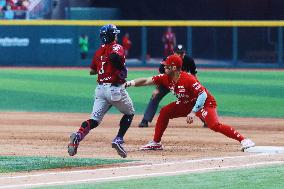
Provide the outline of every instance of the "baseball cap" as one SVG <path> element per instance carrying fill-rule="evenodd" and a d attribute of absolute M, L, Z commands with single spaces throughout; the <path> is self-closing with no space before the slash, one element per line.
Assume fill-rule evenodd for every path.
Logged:
<path fill-rule="evenodd" d="M 182 44 L 178 44 L 174 49 L 174 52 L 179 54 L 184 53 L 185 53 L 185 50 Z"/>
<path fill-rule="evenodd" d="M 171 56 L 166 57 L 168 58 L 162 63 L 167 66 L 171 66 L 182 67 L 182 58 L 181 60 L 180 56 L 176 55 L 169 55 Z"/>

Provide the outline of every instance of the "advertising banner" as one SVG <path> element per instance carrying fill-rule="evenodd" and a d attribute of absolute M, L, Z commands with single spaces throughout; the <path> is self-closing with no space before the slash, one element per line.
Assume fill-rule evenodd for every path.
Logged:
<path fill-rule="evenodd" d="M 77 27 L 67 26 L 0 26 L 0 65 L 9 66 L 17 65 L 18 66 L 75 66 L 78 62 L 78 39 L 79 35 Z"/>

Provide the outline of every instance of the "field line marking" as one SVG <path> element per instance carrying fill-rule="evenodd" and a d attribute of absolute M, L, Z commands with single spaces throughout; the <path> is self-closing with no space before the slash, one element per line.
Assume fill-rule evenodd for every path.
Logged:
<path fill-rule="evenodd" d="M 4 186 L 0 186 L 0 189 L 3 188 L 13 188 L 20 187 L 22 188 L 39 186 L 56 185 L 60 185 L 65 184 L 63 185 L 70 184 L 75 184 L 87 182 L 92 182 L 109 181 L 107 180 L 114 181 L 124 179 L 141 178 L 157 176 L 175 175 L 189 173 L 194 173 L 204 171 L 217 170 L 215 171 L 221 170 L 232 169 L 238 168 L 251 167 L 263 165 L 284 164 L 284 161 L 274 161 L 272 162 L 261 162 L 249 164 L 234 166 L 229 166 L 219 167 L 219 166 L 208 168 L 194 169 L 179 171 L 166 172 L 154 173 L 132 174 L 134 175 L 120 176 L 110 177 L 104 178 L 86 179 L 71 181 L 62 181 L 41 183 L 29 184 L 12 185 Z"/>
<path fill-rule="evenodd" d="M 90 173 L 100 171 L 114 170 L 121 169 L 128 169 L 139 168 L 155 166 L 168 165 L 179 164 L 190 163 L 203 162 L 215 160 L 232 159 L 240 158 L 244 158 L 258 156 L 263 156 L 270 155 L 272 154 L 261 153 L 260 154 L 256 154 L 241 156 L 227 156 L 221 157 L 205 158 L 190 160 L 178 161 L 162 163 L 152 164 L 142 165 L 117 167 L 109 168 L 105 168 L 89 170 L 79 170 L 71 171 L 53 172 L 38 174 L 30 175 L 14 176 L 4 177 L 0 177 L 0 180 L 5 179 L 13 179 L 29 177 L 38 177 L 48 175 L 68 174 L 77 173 Z"/>

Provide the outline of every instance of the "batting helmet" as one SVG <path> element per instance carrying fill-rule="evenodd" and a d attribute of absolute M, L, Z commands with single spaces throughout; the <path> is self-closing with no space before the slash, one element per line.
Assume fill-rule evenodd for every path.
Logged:
<path fill-rule="evenodd" d="M 100 38 L 103 44 L 108 44 L 114 41 L 118 33 L 120 33 L 120 29 L 119 31 L 116 26 L 111 24 L 107 25 L 106 25 L 102 27 L 101 26 L 100 33 Z"/>

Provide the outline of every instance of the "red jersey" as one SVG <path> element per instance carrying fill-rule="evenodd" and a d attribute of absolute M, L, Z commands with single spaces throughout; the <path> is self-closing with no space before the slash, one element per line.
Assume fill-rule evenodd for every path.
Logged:
<path fill-rule="evenodd" d="M 186 104 L 190 103 L 193 105 L 195 104 L 198 96 L 201 92 L 205 91 L 207 94 L 207 98 L 205 102 L 204 106 L 210 105 L 217 106 L 216 102 L 214 98 L 205 87 L 202 86 L 196 78 L 192 75 L 182 71 L 181 73 L 180 71 L 180 77 L 177 82 L 178 83 L 174 83 L 168 75 L 164 74 L 157 75 L 152 77 L 153 82 L 157 85 L 162 85 L 167 88 L 177 97 L 179 102 Z"/>
<path fill-rule="evenodd" d="M 113 43 L 101 45 L 101 47 L 96 51 L 91 64 L 89 68 L 96 70 L 98 74 L 98 80 L 97 78 L 98 83 L 104 83 L 123 84 L 125 81 L 125 77 L 121 77 L 121 70 L 119 70 L 113 66 L 109 59 L 109 55 L 113 53 L 115 53 L 119 55 L 124 65 L 125 65 L 125 58 L 124 51 L 123 47 L 115 42 L 111 42 Z"/>

